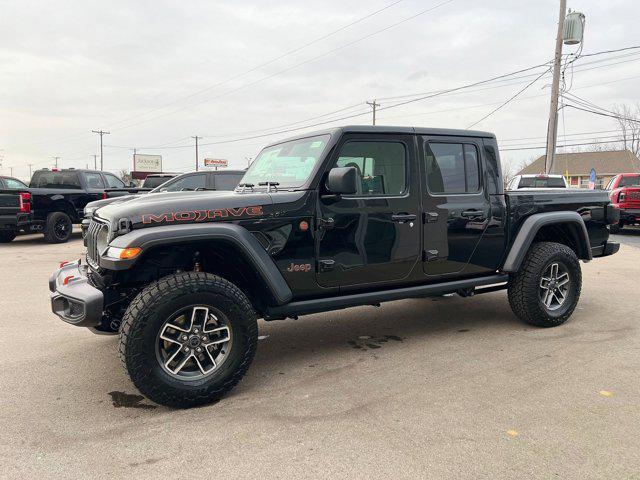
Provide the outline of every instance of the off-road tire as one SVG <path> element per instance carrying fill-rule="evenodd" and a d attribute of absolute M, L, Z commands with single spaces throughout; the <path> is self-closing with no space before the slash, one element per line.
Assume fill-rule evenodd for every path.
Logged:
<path fill-rule="evenodd" d="M 563 244 L 551 242 L 540 242 L 532 245 L 523 262 L 519 271 L 511 276 L 508 287 L 508 297 L 511 308 L 515 315 L 525 322 L 535 326 L 544 327 L 554 327 L 563 324 L 572 314 L 578 302 L 581 289 L 581 269 L 578 257 L 572 249 Z M 564 304 L 556 310 L 550 310 L 543 304 L 539 294 L 541 278 L 548 267 L 555 262 L 560 262 L 566 266 L 570 277 L 570 287 Z"/>
<path fill-rule="evenodd" d="M 15 238 L 17 234 L 14 232 L 0 232 L 0 243 L 9 243 Z"/>
<path fill-rule="evenodd" d="M 141 393 L 158 404 L 176 408 L 187 408 L 209 403 L 218 400 L 233 388 L 242 378 L 252 362 L 257 346 L 258 331 L 256 314 L 246 295 L 236 286 L 227 280 L 212 274 L 196 272 L 186 272 L 165 277 L 149 285 L 139 293 L 126 310 L 120 330 L 119 353 L 127 374 Z M 164 370 L 156 356 L 156 343 L 159 330 L 170 316 L 181 308 L 195 304 L 209 304 L 225 314 L 233 329 L 233 338 L 229 356 L 214 373 L 197 381 L 185 381 L 174 378 Z"/>
<path fill-rule="evenodd" d="M 48 214 L 45 227 L 44 238 L 47 243 L 66 243 L 71 236 L 73 228 L 73 224 L 71 219 L 67 213 L 58 211 L 56 212 L 52 212 Z M 61 234 L 59 230 L 55 227 L 62 223 L 66 226 L 65 234 Z"/>

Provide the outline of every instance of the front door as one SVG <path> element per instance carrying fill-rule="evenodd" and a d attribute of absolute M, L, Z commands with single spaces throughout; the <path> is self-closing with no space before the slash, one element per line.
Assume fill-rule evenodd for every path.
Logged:
<path fill-rule="evenodd" d="M 482 140 L 466 137 L 431 137 L 423 136 L 421 142 L 422 169 L 424 203 L 424 241 L 423 270 L 428 275 L 440 275 L 466 273 L 480 273 L 471 270 L 469 263 L 491 219 L 490 197 L 483 180 L 482 157 L 483 145 Z"/>
<path fill-rule="evenodd" d="M 413 136 L 407 135 L 389 137 L 382 134 L 351 134 L 345 136 L 336 150 L 327 170 L 333 167 L 355 167 L 359 177 L 357 194 L 345 195 L 338 199 L 319 199 L 318 216 L 319 229 L 317 239 L 318 262 L 316 271 L 318 284 L 329 287 L 392 282 L 408 276 L 420 256 L 419 179 L 416 171 L 412 176 L 411 167 L 416 165 L 415 145 Z"/>

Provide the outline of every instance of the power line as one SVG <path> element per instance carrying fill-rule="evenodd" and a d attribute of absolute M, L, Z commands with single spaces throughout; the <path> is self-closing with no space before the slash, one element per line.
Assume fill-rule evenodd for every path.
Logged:
<path fill-rule="evenodd" d="M 398 0 L 389 4 L 339 28 L 312 40 L 300 46 L 287 51 L 269 60 L 233 76 L 223 81 L 205 87 L 162 106 L 154 108 L 143 113 L 117 122 L 111 125 L 116 125 L 133 119 L 141 117 L 197 96 L 229 83 L 274 63 L 284 58 L 322 41 L 387 10 L 402 2 L 404 0 Z"/>
<path fill-rule="evenodd" d="M 433 6 L 381 29 L 375 31 L 357 39 L 332 49 L 314 57 L 288 67 L 249 83 L 240 86 L 224 93 L 199 102 L 189 106 L 182 107 L 178 109 L 162 113 L 144 120 L 117 128 L 117 130 L 121 130 L 149 122 L 158 118 L 206 103 L 232 94 L 251 86 L 256 85 L 277 76 L 302 66 L 320 59 L 379 34 L 391 29 L 454 1 L 455 0 L 446 0 Z"/>
<path fill-rule="evenodd" d="M 599 144 L 603 144 L 616 143 L 611 141 L 597 141 L 593 142 L 578 143 L 558 145 L 557 148 L 561 148 L 575 146 L 579 146 Z M 499 151 L 513 151 L 528 150 L 545 149 L 547 145 L 542 145 L 540 146 L 525 147 L 515 148 L 504 148 L 506 149 L 499 148 Z"/>
<path fill-rule="evenodd" d="M 521 89 L 507 100 L 477 121 L 469 125 L 467 128 L 468 129 L 476 125 L 495 113 L 499 110 L 505 106 L 517 97 L 532 85 L 535 83 L 551 69 L 549 68 L 544 72 L 537 77 L 523 88 Z"/>
<path fill-rule="evenodd" d="M 572 108 L 594 114 L 598 115 L 617 119 L 631 122 L 636 123 L 640 123 L 640 120 L 621 116 L 613 114 L 609 114 L 597 111 L 579 107 L 575 105 L 570 104 L 566 104 L 565 107 Z"/>

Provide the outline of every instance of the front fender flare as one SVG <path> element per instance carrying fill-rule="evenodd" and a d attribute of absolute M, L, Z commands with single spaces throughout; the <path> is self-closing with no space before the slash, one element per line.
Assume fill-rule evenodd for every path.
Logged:
<path fill-rule="evenodd" d="M 225 223 L 207 224 L 193 224 L 162 226 L 134 230 L 124 235 L 115 238 L 109 245 L 118 248 L 138 247 L 142 249 L 140 257 L 150 248 L 161 245 L 169 245 L 206 240 L 218 240 L 227 242 L 232 244 L 242 252 L 269 289 L 279 306 L 289 302 L 292 298 L 292 291 L 270 256 L 251 233 L 247 229 L 235 224 Z M 129 268 L 135 263 L 136 259 L 126 260 L 115 259 L 102 256 L 99 263 L 101 267 L 111 270 L 125 270 Z"/>
<path fill-rule="evenodd" d="M 562 211 L 558 212 L 550 212 L 540 213 L 532 215 L 525 220 L 522 225 L 512 244 L 503 266 L 501 270 L 505 272 L 517 272 L 519 269 L 536 235 L 543 226 L 554 224 L 564 224 L 568 223 L 576 226 L 578 230 L 578 239 L 581 243 L 581 246 L 584 253 L 580 256 L 583 260 L 591 260 L 592 256 L 589 237 L 586 226 L 583 219 L 577 212 L 569 211 Z"/>

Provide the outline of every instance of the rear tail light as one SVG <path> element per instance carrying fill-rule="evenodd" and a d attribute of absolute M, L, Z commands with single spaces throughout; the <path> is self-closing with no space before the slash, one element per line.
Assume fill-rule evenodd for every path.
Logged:
<path fill-rule="evenodd" d="M 19 209 L 20 213 L 31 213 L 31 195 L 30 193 L 22 192 L 23 193 L 19 193 Z"/>
<path fill-rule="evenodd" d="M 108 193 L 104 192 L 102 194 L 102 199 L 107 199 L 107 194 Z"/>

